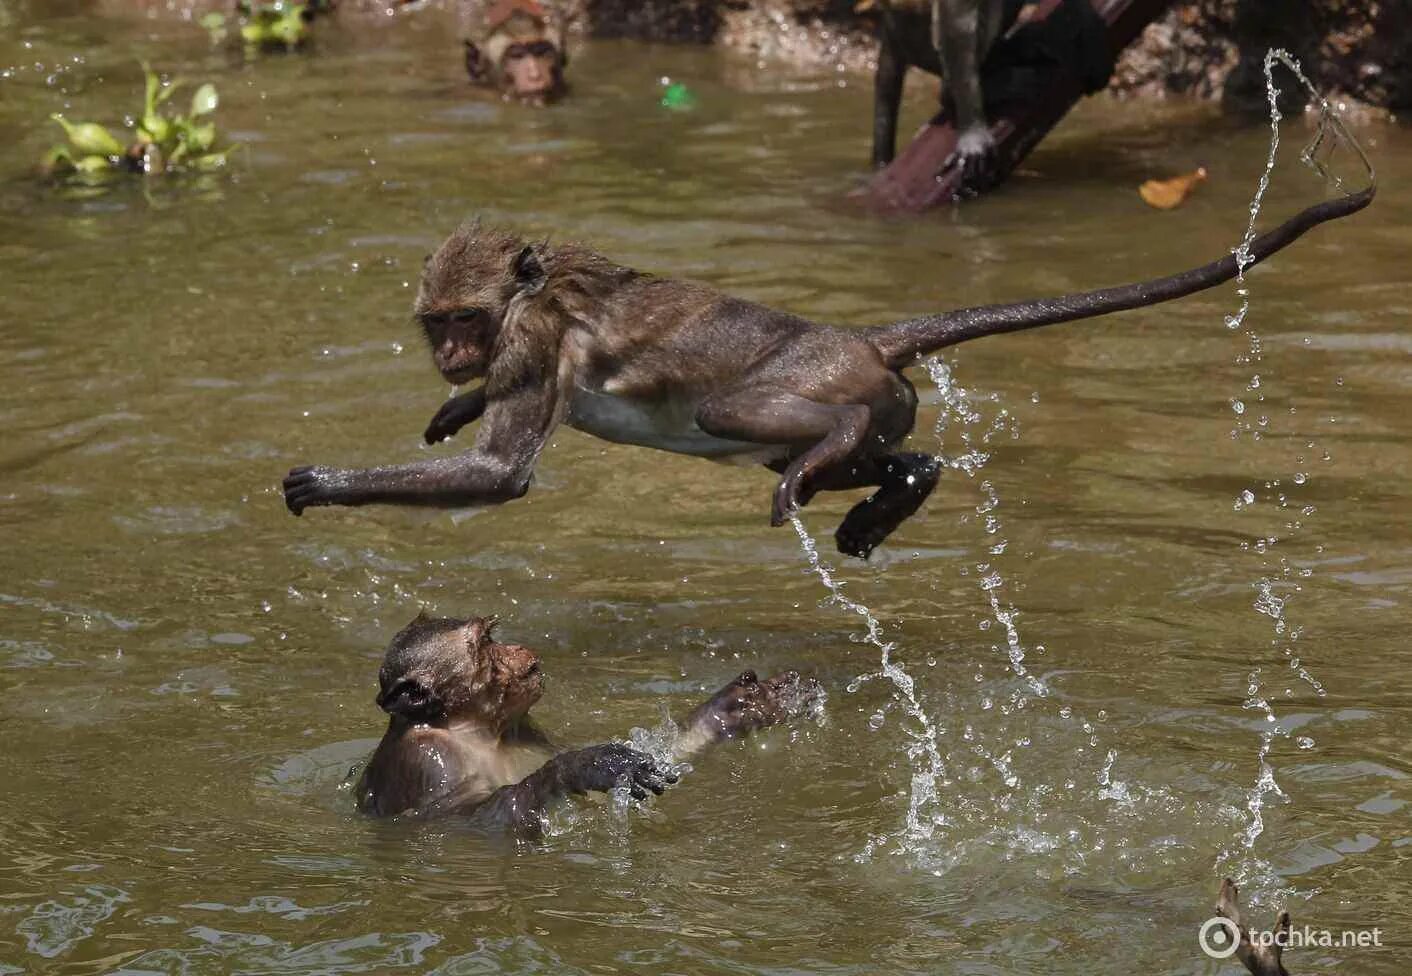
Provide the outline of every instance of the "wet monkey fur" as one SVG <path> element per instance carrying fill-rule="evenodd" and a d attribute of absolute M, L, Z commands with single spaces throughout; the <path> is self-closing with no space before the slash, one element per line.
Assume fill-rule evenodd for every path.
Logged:
<path fill-rule="evenodd" d="M 535 833 L 541 814 L 562 797 L 623 787 L 638 799 L 661 792 L 678 777 L 651 757 L 617 742 L 560 752 L 530 720 L 528 713 L 543 694 L 544 677 L 538 656 L 528 648 L 494 640 L 494 618 L 433 618 L 422 613 L 392 639 L 379 674 L 378 706 L 389 714 L 388 727 L 355 786 L 359 810 L 377 817 L 404 814 L 465 816 L 485 827 Z M 788 671 L 762 681 L 747 670 L 680 721 L 671 759 L 680 763 L 708 747 L 799 716 L 811 707 L 820 694 L 817 682 Z"/>
<path fill-rule="evenodd" d="M 1051 298 L 962 309 L 869 328 L 843 328 L 821 325 L 692 283 L 658 278 L 622 266 L 577 245 L 528 243 L 506 232 L 470 225 L 452 234 L 427 261 L 413 309 L 441 375 L 455 385 L 483 378 L 483 385 L 444 403 L 425 432 L 433 444 L 479 420 L 474 445 L 460 455 L 367 469 L 295 467 L 283 481 L 286 505 L 295 516 L 312 506 L 385 504 L 450 507 L 504 503 L 527 493 L 539 454 L 561 422 L 606 440 L 721 460 L 766 464 L 781 475 L 771 506 L 771 524 L 780 525 L 818 492 L 873 487 L 877 491 L 850 510 L 834 536 L 841 552 L 863 558 L 920 507 L 940 476 L 933 457 L 899 450 L 914 424 L 918 397 L 902 370 L 939 349 L 973 339 L 1157 304 L 1229 281 L 1238 273 L 1235 256 L 1144 282 Z M 1372 201 L 1374 187 L 1309 206 L 1249 244 L 1251 263 L 1266 259 L 1318 224 L 1354 213 Z"/>

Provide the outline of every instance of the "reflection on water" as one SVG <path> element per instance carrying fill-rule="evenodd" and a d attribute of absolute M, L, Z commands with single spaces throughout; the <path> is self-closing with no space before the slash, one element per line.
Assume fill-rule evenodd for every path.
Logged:
<path fill-rule="evenodd" d="M 1396 128 L 1364 129 L 1387 188 L 1370 212 L 1314 234 L 1248 277 L 1255 305 L 1240 339 L 1220 325 L 1234 294 L 958 347 L 925 398 L 912 450 L 940 450 L 952 462 L 927 507 L 866 565 L 821 551 L 848 600 L 872 611 L 877 631 L 831 604 L 790 531 L 767 526 L 770 475 L 555 433 L 527 498 L 493 511 L 447 515 L 377 509 L 286 514 L 277 482 L 295 462 L 367 464 L 424 456 L 419 432 L 445 396 L 407 314 L 422 257 L 470 214 L 593 244 L 622 262 L 716 286 L 830 322 L 870 324 L 934 309 L 1098 286 L 1209 261 L 1237 240 L 1267 136 L 1193 107 L 1093 103 L 1063 125 L 1002 195 L 918 221 L 877 221 L 836 203 L 865 173 L 869 84 L 771 69 L 718 52 L 593 43 L 575 57 L 576 98 L 545 112 L 523 112 L 467 96 L 443 29 L 412 16 L 396 31 L 329 30 L 314 55 L 243 62 L 177 21 L 98 19 L 67 3 L 24 6 L 0 31 L 0 312 L 0 527 L 0 777 L 0 972 L 1026 973 L 1211 972 L 1194 939 L 1214 897 L 1223 850 L 1266 866 L 1246 900 L 1292 902 L 1297 925 L 1382 928 L 1389 950 L 1291 952 L 1294 973 L 1400 973 L 1412 934 L 1405 619 L 1412 562 L 1406 288 L 1408 135 Z M 827 724 L 776 731 L 703 757 L 677 788 L 644 807 L 578 803 L 540 845 L 488 841 L 452 824 L 372 824 L 353 814 L 345 783 L 383 725 L 372 699 L 384 641 L 419 609 L 502 614 L 509 636 L 541 649 L 551 678 L 542 721 L 569 745 L 655 728 L 743 669 L 814 671 L 830 692 Z M 227 179 L 117 186 L 93 196 L 52 191 L 25 174 L 54 136 L 39 123 L 57 110 L 116 120 L 140 89 L 135 56 L 221 88 L 220 126 L 247 147 Z M 1151 212 L 1134 193 L 1141 180 L 1199 166 L 1212 176 L 1182 210 Z M 1275 726 L 1265 759 L 1283 794 L 1244 853 L 1257 742 Z M 855 498 L 814 501 L 800 523 L 824 540 Z M 1277 172 L 1266 213 L 1286 213 L 1312 191 Z M 690 83 L 693 111 L 659 109 L 662 75 Z M 921 713 L 908 715 L 880 674 L 883 645 Z M 1262 436 L 1231 438 L 1234 398 L 1243 404 Z"/>

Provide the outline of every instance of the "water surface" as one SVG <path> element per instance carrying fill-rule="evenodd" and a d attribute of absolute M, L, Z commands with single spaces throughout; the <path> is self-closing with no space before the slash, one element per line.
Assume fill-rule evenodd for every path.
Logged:
<path fill-rule="evenodd" d="M 849 596 L 873 609 L 934 730 L 941 777 L 928 801 L 925 754 L 887 679 L 856 615 L 830 604 L 790 528 L 768 528 L 771 475 L 556 433 L 525 500 L 458 516 L 379 509 L 285 513 L 277 482 L 293 463 L 371 464 L 427 456 L 418 436 L 445 394 L 408 318 L 421 258 L 461 220 L 476 214 L 833 323 L 867 324 L 948 307 L 1110 284 L 1215 258 L 1238 241 L 1267 136 L 1193 106 L 1093 102 L 1070 118 L 1001 195 L 957 211 L 887 222 L 836 205 L 866 175 L 868 80 L 795 71 L 712 51 L 594 43 L 575 56 L 573 101 L 545 112 L 521 111 L 467 93 L 446 33 L 410 18 L 404 31 L 329 31 L 315 54 L 243 63 L 180 22 L 97 19 L 77 4 L 29 5 L 0 22 L 0 425 L 0 731 L 0 972 L 973 974 L 1216 971 L 1194 941 L 1223 872 L 1244 880 L 1261 922 L 1286 903 L 1300 925 L 1382 929 L 1383 951 L 1302 950 L 1286 958 L 1294 973 L 1403 973 L 1412 939 L 1406 631 L 1412 557 L 1406 273 L 1410 136 L 1395 127 L 1363 128 L 1386 187 L 1371 212 L 1316 234 L 1254 273 L 1247 330 L 1227 331 L 1233 288 L 1093 323 L 977 342 L 948 359 L 975 422 L 929 389 L 913 447 L 937 450 L 933 426 L 944 411 L 946 455 L 989 454 L 975 474 L 952 469 L 925 509 L 866 565 L 836 558 L 826 544 L 852 497 L 820 498 L 803 517 Z M 723 748 L 647 809 L 578 804 L 541 846 L 489 843 L 456 827 L 374 824 L 353 815 L 343 777 L 381 731 L 373 677 L 385 640 L 420 609 L 503 615 L 505 634 L 542 650 L 552 677 L 542 718 L 567 743 L 600 741 L 681 711 L 742 668 L 813 670 L 830 690 L 826 723 Z M 221 88 L 220 124 L 244 146 L 229 177 L 78 194 L 40 186 L 28 170 L 55 136 L 50 111 L 115 120 L 141 98 L 136 57 Z M 1213 175 L 1185 209 L 1157 214 L 1137 199 L 1138 182 L 1201 165 Z M 1320 192 L 1287 158 L 1269 206 L 1278 213 Z M 687 81 L 698 98 L 693 112 L 658 107 L 661 77 Z M 1257 787 L 1262 732 L 1276 791 Z"/>

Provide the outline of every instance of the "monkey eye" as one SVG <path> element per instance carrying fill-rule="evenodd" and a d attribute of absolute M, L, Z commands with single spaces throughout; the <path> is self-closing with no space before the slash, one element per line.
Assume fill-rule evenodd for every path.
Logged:
<path fill-rule="evenodd" d="M 451 322 L 460 325 L 467 325 L 473 323 L 482 317 L 485 313 L 485 309 L 481 308 L 468 308 L 452 312 L 448 317 Z"/>
<path fill-rule="evenodd" d="M 538 40 L 530 42 L 512 44 L 505 49 L 504 59 L 516 59 L 529 56 L 540 57 L 546 57 L 553 56 L 558 50 L 552 42 L 545 40 Z"/>

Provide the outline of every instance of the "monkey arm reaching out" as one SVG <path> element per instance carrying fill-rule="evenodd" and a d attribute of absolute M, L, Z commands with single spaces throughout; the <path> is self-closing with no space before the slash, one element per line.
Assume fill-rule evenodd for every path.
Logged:
<path fill-rule="evenodd" d="M 536 386 L 528 384 L 488 405 L 483 387 L 448 401 L 434 417 L 425 435 L 428 444 L 447 438 L 480 416 L 482 420 L 473 449 L 461 456 L 364 469 L 344 469 L 314 466 L 292 469 L 284 483 L 287 506 L 298 516 L 306 507 L 335 505 L 356 506 L 377 503 L 447 507 L 498 504 L 524 496 L 540 451 L 556 422 L 557 400 L 552 382 Z"/>
<path fill-rule="evenodd" d="M 538 656 L 523 646 L 498 643 L 492 636 L 495 620 L 435 618 L 419 615 L 392 640 L 379 673 L 378 705 L 390 715 L 387 730 L 360 777 L 356 790 L 359 809 L 375 816 L 461 814 L 483 825 L 532 833 L 539 828 L 542 814 L 555 802 L 568 796 L 624 788 L 637 799 L 661 793 L 678 778 L 671 768 L 625 744 L 614 742 L 558 753 L 527 717 L 543 691 L 543 677 Z M 679 762 L 717 742 L 738 737 L 802 714 L 820 697 L 817 683 L 789 671 L 762 682 L 747 671 L 691 713 L 682 726 L 671 757 Z"/>

